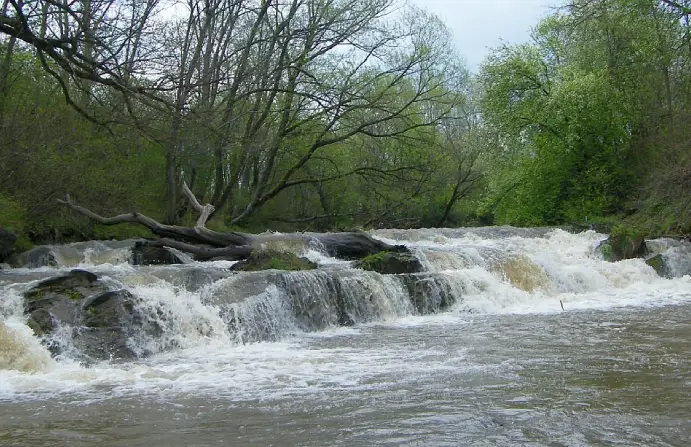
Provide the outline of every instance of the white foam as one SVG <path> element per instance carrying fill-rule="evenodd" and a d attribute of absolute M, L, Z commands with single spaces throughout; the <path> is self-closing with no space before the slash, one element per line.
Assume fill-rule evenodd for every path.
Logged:
<path fill-rule="evenodd" d="M 355 328 L 330 328 L 317 334 L 302 335 L 295 324 L 289 297 L 274 284 L 248 280 L 262 276 L 241 273 L 192 292 L 152 276 L 149 270 L 123 263 L 88 265 L 89 255 L 81 265 L 138 296 L 138 308 L 161 332 L 130 339 L 131 346 L 139 353 L 155 353 L 150 359 L 124 364 L 102 363 L 85 368 L 65 358 L 55 363 L 26 326 L 21 292 L 34 282 L 4 286 L 0 300 L 1 325 L 14 350 L 0 360 L 0 398 L 38 397 L 60 393 L 80 393 L 94 399 L 123 394 L 172 392 L 192 393 L 207 389 L 239 399 L 288 395 L 295 392 L 320 392 L 324 387 L 364 389 L 381 385 L 375 379 L 404 371 L 413 376 L 430 365 L 414 361 L 421 354 L 389 348 L 342 347 L 338 349 L 321 349 L 310 343 L 331 337 L 359 337 L 371 324 L 403 327 L 433 324 L 458 324 L 460 314 L 470 320 L 472 314 L 533 314 L 672 305 L 691 302 L 691 276 L 668 280 L 659 277 L 640 259 L 611 263 L 602 260 L 594 249 L 605 236 L 591 231 L 575 235 L 557 229 L 543 237 L 484 238 L 471 232 L 437 234 L 431 229 L 416 235 L 413 231 L 405 241 L 381 238 L 393 244 L 404 244 L 424 255 L 427 267 L 447 280 L 459 300 L 450 313 L 420 317 L 415 315 L 399 277 L 350 271 L 350 263 L 329 257 L 317 246 L 309 246 L 303 255 L 336 273 L 353 276 L 342 280 L 346 293 L 369 289 L 372 301 L 366 312 L 377 312 L 376 317 L 361 316 Z M 229 333 L 227 307 L 233 307 L 248 327 L 254 317 L 270 327 L 274 320 L 277 342 L 242 345 L 243 336 Z M 505 259 L 525 259 L 549 282 L 531 291 L 522 290 L 498 268 Z M 665 253 L 684 258 L 688 245 L 667 242 L 658 245 Z M 430 360 L 435 368 L 473 368 L 463 364 L 462 353 L 446 365 L 440 357 Z M 295 274 L 295 280 L 306 287 L 317 272 Z M 234 263 L 204 263 L 204 267 L 225 268 Z M 167 268 L 172 269 L 198 268 L 195 264 Z M 54 273 L 56 269 L 41 269 L 37 272 Z"/>
<path fill-rule="evenodd" d="M 301 253 L 301 256 L 303 256 L 322 267 L 342 267 L 346 268 L 352 265 L 351 261 L 344 260 L 331 257 L 326 254 L 321 250 L 311 247 Z"/>
<path fill-rule="evenodd" d="M 337 389 L 364 390 L 381 389 L 403 380 L 412 380 L 432 370 L 452 373 L 479 368 L 466 362 L 462 351 L 457 351 L 453 357 L 446 356 L 444 352 L 432 349 L 401 346 L 340 347 L 322 348 L 298 340 L 291 342 L 260 343 L 230 347 L 219 340 L 182 351 L 157 355 L 144 362 L 119 365 L 98 364 L 88 369 L 67 363 L 41 374 L 4 374 L 0 398 L 44 398 L 51 395 L 62 394 L 78 395 L 80 400 L 98 399 L 156 393 L 161 399 L 168 395 L 210 393 L 217 397 L 224 396 L 231 400 L 251 400 L 286 397 L 299 393 L 317 393 Z"/>
<path fill-rule="evenodd" d="M 196 292 L 190 292 L 184 289 L 178 288 L 163 280 L 158 280 L 151 284 L 130 286 L 129 291 L 137 298 L 136 311 L 145 318 L 155 331 L 151 334 L 140 332 L 136 338 L 130 339 L 130 346 L 138 355 L 156 353 L 175 348 L 185 348 L 215 339 L 227 343 L 231 340 L 228 335 L 226 325 L 219 312 L 219 307 L 202 303 L 202 297 L 209 288 L 204 288 Z"/>
<path fill-rule="evenodd" d="M 28 373 L 34 373 L 46 370 L 53 366 L 55 362 L 51 357 L 49 352 L 41 345 L 39 341 L 34 335 L 32 330 L 22 320 L 15 318 L 11 318 L 0 322 L 0 371 L 13 370 Z"/>

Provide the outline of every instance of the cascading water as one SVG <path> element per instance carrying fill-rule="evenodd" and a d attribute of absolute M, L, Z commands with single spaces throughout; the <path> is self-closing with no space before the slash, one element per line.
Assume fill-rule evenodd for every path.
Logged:
<path fill-rule="evenodd" d="M 296 252 L 319 264 L 315 271 L 229 272 L 232 262 L 187 263 L 173 266 L 133 266 L 128 263 L 131 242 L 94 242 L 48 247 L 58 267 L 24 268 L 0 271 L 0 401 L 23 402 L 63 396 L 82 401 L 121 399 L 140 393 L 156 395 L 164 390 L 180 395 L 211 393 L 231 401 L 270 399 L 280 409 L 285 396 L 303 396 L 312 392 L 334 393 L 347 388 L 359 395 L 400 388 L 402 383 L 424 383 L 430 373 L 436 384 L 445 376 L 457 386 L 472 386 L 457 377 L 461 374 L 495 375 L 502 380 L 520 381 L 521 372 L 505 359 L 491 365 L 492 351 L 473 363 L 474 344 L 487 333 L 498 340 L 504 333 L 493 326 L 509 319 L 506 327 L 514 327 L 517 317 L 530 322 L 579 317 L 594 312 L 619 312 L 623 309 L 663 309 L 675 305 L 689 313 L 691 293 L 691 244 L 666 238 L 648 242 L 648 248 L 663 259 L 669 278 L 661 277 L 640 258 L 613 263 L 604 261 L 595 247 L 607 236 L 590 231 L 575 235 L 559 229 L 521 229 L 498 227 L 474 229 L 422 230 L 377 230 L 371 236 L 392 244 L 406 244 L 420 260 L 425 271 L 411 274 L 383 275 L 354 268 L 352 263 L 327 256 L 317 244 L 288 244 L 279 248 Z M 79 346 L 71 343 L 75 327 L 64 327 L 41 340 L 28 328 L 23 293 L 44 279 L 77 267 L 94 272 L 109 289 L 130 292 L 135 319 L 127 333 L 127 346 L 138 358 L 83 364 Z M 63 346 L 58 356 L 53 359 L 48 348 L 51 344 Z M 481 320 L 482 332 L 474 333 L 473 321 Z M 438 344 L 447 331 L 457 334 Z M 474 334 L 458 345 L 464 333 Z"/>
<path fill-rule="evenodd" d="M 319 251 L 319 246 L 290 247 L 325 266 L 317 271 L 289 272 L 271 271 L 233 274 L 224 269 L 233 263 L 190 263 L 185 265 L 153 267 L 134 267 L 127 264 L 128 242 L 93 242 L 50 247 L 59 263 L 58 269 L 18 269 L 3 273 L 3 314 L 7 322 L 24 320 L 20 291 L 36 283 L 37 279 L 74 267 L 92 269 L 114 288 L 124 288 L 135 296 L 139 313 L 156 326 L 156 330 L 133 334 L 129 342 L 133 350 L 140 355 L 190 348 L 204 339 L 219 338 L 234 343 L 273 341 L 302 332 L 311 332 L 378 321 L 394 321 L 406 316 L 449 311 L 482 313 L 555 312 L 566 306 L 570 309 L 648 304 L 661 299 L 656 294 L 644 293 L 644 289 L 673 290 L 686 278 L 671 281 L 661 278 L 640 259 L 611 263 L 603 261 L 594 248 L 605 236 L 592 232 L 571 234 L 561 230 L 496 228 L 447 230 L 379 230 L 372 235 L 393 244 L 406 244 L 418 255 L 427 271 L 418 274 L 386 275 L 354 269 L 349 262 L 330 258 Z M 661 253 L 676 277 L 688 272 L 690 247 L 687 243 L 666 239 L 648 242 L 651 248 Z M 6 338 L 12 334 L 6 321 L 4 328 Z M 17 339 L 27 339 L 23 328 L 22 335 Z"/>

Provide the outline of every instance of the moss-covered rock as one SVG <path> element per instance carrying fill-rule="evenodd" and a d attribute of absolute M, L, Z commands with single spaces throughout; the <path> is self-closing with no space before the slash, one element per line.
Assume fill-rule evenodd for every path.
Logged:
<path fill-rule="evenodd" d="M 347 260 L 359 260 L 367 256 L 374 255 L 383 251 L 405 251 L 407 247 L 400 245 L 393 246 L 382 241 L 375 239 L 367 233 L 359 231 L 353 232 L 330 233 L 319 235 L 317 238 L 329 256 Z"/>
<path fill-rule="evenodd" d="M 90 272 L 78 269 L 74 269 L 67 274 L 47 279 L 42 281 L 24 294 L 28 312 L 32 312 L 37 309 L 52 305 L 59 306 L 61 301 L 77 301 L 88 295 L 93 293 L 94 289 L 99 289 L 103 286 L 97 283 L 98 279 L 96 275 Z M 73 313 L 70 309 L 69 314 Z"/>
<path fill-rule="evenodd" d="M 119 326 L 122 313 L 131 314 L 133 297 L 130 293 L 125 290 L 110 290 L 90 297 L 81 304 L 81 308 L 84 312 L 83 323 L 85 327 L 98 328 Z"/>
<path fill-rule="evenodd" d="M 665 259 L 662 254 L 657 254 L 646 259 L 646 264 L 652 267 L 656 272 L 659 276 L 668 278 L 672 277 L 672 273 L 669 266 L 667 264 Z"/>
<path fill-rule="evenodd" d="M 274 250 L 254 250 L 247 259 L 237 263 L 230 270 L 237 271 L 283 270 L 292 271 L 309 270 L 317 269 L 317 264 L 312 262 L 306 258 L 297 256 L 294 253 Z"/>
<path fill-rule="evenodd" d="M 413 254 L 406 250 L 394 252 L 388 251 L 384 251 L 365 257 L 360 260 L 355 262 L 355 267 L 370 271 L 374 271 L 383 274 L 405 274 L 422 272 L 423 268 L 421 262 Z"/>
<path fill-rule="evenodd" d="M 30 314 L 26 324 L 34 331 L 35 336 L 42 336 L 50 334 L 57 326 L 57 322 L 51 313 L 46 310 L 41 308 L 42 309 L 37 309 Z"/>
<path fill-rule="evenodd" d="M 613 229 L 608 239 L 602 242 L 598 247 L 605 260 L 612 262 L 640 257 L 645 257 L 648 253 L 648 249 L 645 242 L 645 233 L 632 227 L 618 226 Z"/>
<path fill-rule="evenodd" d="M 126 344 L 135 321 L 141 322 L 141 317 L 136 315 L 133 296 L 125 290 L 109 290 L 108 286 L 100 281 L 96 275 L 88 271 L 75 269 L 67 274 L 47 279 L 39 283 L 24 294 L 26 311 L 28 315 L 27 325 L 33 330 L 36 335 L 41 336 L 53 354 L 60 354 L 64 348 L 61 344 L 64 340 L 51 337 L 60 326 L 71 328 L 72 336 L 71 344 L 84 356 L 83 360 L 87 361 L 117 358 L 125 359 L 135 357 L 135 353 Z"/>

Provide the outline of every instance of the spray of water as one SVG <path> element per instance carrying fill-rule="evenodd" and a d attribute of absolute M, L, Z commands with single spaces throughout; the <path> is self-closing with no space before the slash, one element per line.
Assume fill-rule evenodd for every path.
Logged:
<path fill-rule="evenodd" d="M 128 247 L 95 244 L 56 249 L 61 264 L 58 269 L 19 269 L 0 276 L 0 393 L 18 393 L 38 389 L 66 392 L 89 390 L 102 385 L 129 390 L 141 381 L 160 387 L 177 387 L 180 380 L 188 384 L 190 372 L 197 367 L 196 381 L 215 380 L 220 376 L 255 374 L 247 364 L 228 366 L 232 362 L 249 362 L 251 358 L 269 355 L 284 359 L 289 370 L 290 358 L 300 354 L 299 345 L 307 333 L 340 334 L 344 326 L 356 327 L 368 324 L 408 324 L 481 314 L 574 312 L 585 309 L 608 309 L 624 306 L 655 306 L 691 302 L 690 251 L 690 244 L 669 240 L 654 241 L 649 247 L 663 256 L 675 279 L 661 278 L 640 258 L 614 263 L 605 262 L 594 248 L 605 236 L 591 231 L 575 235 L 559 230 L 514 230 L 504 228 L 472 230 L 387 230 L 372 234 L 393 244 L 405 244 L 422 259 L 426 272 L 409 275 L 381 275 L 352 268 L 351 263 L 329 257 L 317 243 L 289 244 L 285 247 L 320 264 L 320 270 L 304 272 L 280 272 L 232 273 L 225 270 L 234 263 L 223 262 L 160 267 L 134 267 L 126 263 Z M 135 298 L 135 310 L 141 319 L 138 329 L 132 331 L 127 345 L 137 354 L 150 359 L 126 364 L 99 364 L 84 368 L 73 360 L 78 356 L 68 348 L 73 327 L 62 327 L 47 340 L 67 346 L 58 362 L 26 325 L 22 293 L 41 279 L 77 266 L 89 269 L 114 288 L 126 288 Z M 265 373 L 269 384 L 277 375 Z"/>

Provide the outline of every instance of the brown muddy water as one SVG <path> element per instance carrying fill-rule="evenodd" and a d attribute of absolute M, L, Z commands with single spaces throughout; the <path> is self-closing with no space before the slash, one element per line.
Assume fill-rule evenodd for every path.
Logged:
<path fill-rule="evenodd" d="M 17 270 L 0 277 L 0 446 L 368 446 L 372 445 L 475 446 L 688 446 L 691 439 L 691 278 L 681 270 L 673 279 L 660 278 L 640 260 L 606 263 L 593 250 L 603 236 L 590 232 L 574 236 L 558 230 L 544 234 L 417 231 L 377 232 L 374 236 L 410 245 L 424 258 L 427 271 L 447 280 L 458 302 L 446 312 L 421 316 L 409 307 L 410 298 L 394 279 L 361 272 L 317 252 L 306 253 L 322 265 L 319 275 L 337 275 L 378 306 L 353 327 L 328 327 L 312 333 L 297 329 L 282 289 L 255 276 L 239 275 L 199 280 L 204 284 L 175 283 L 198 265 L 157 268 L 132 267 L 120 261 L 95 262 L 93 253 L 62 264 L 59 270 L 78 266 L 90 269 L 129 289 L 147 305 L 167 309 L 168 331 L 158 339 L 138 339 L 131 342 L 160 348 L 154 355 L 134 361 L 83 365 L 66 354 L 54 360 L 23 322 L 21 293 L 38 279 L 56 274 L 56 269 Z M 243 321 L 272 329 L 263 332 L 247 327 L 242 338 L 228 329 L 223 310 L 232 306 L 254 316 Z M 678 245 L 663 241 L 658 248 L 678 270 L 685 267 Z M 291 276 L 306 294 L 319 294 L 319 276 Z M 270 334 L 270 341 L 247 341 L 247 334 Z M 223 271 L 217 263 L 202 268 Z"/>

